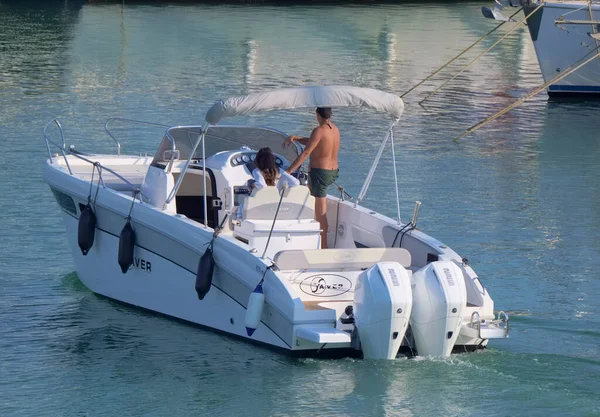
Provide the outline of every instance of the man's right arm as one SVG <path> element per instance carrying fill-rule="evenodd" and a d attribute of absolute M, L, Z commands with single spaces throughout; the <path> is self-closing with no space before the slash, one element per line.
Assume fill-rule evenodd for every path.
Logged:
<path fill-rule="evenodd" d="M 298 142 L 305 146 L 306 146 L 310 138 L 302 137 L 296 137 L 295 142 Z"/>
<path fill-rule="evenodd" d="M 294 142 L 298 142 L 305 146 L 306 146 L 310 138 L 295 135 L 291 135 L 283 142 L 282 147 L 285 148 L 289 146 Z"/>
<path fill-rule="evenodd" d="M 321 140 L 321 136 L 315 128 L 311 134 L 311 135 L 305 148 L 285 172 L 290 173 L 290 174 L 299 168 L 302 164 L 310 155 L 317 146 Z"/>

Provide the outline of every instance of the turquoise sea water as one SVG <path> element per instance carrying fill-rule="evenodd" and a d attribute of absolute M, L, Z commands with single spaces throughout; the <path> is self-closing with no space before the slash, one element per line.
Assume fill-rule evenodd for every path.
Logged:
<path fill-rule="evenodd" d="M 323 5 L 110 4 L 60 1 L 34 4 L 0 1 L 0 176 L 0 416 L 476 416 L 600 416 L 600 170 L 600 104 L 596 102 L 550 102 L 543 94 L 456 144 L 450 139 L 543 83 L 527 30 L 520 29 L 421 108 L 416 103 L 453 71 L 447 70 L 406 98 L 406 113 L 396 130 L 402 213 L 408 219 L 415 200 L 423 201 L 419 227 L 467 257 L 491 293 L 497 310 L 507 310 L 512 318 L 510 339 L 491 342 L 486 351 L 439 360 L 419 358 L 385 361 L 292 359 L 279 353 L 111 302 L 89 292 L 77 279 L 58 207 L 40 174 L 47 154 L 41 133 L 44 123 L 56 116 L 63 122 L 68 143 L 81 150 L 114 151 L 114 145 L 102 129 L 106 117 L 119 116 L 170 124 L 199 124 L 211 103 L 227 96 L 279 87 L 316 84 L 353 84 L 400 94 L 492 28 L 494 23 L 480 17 L 480 2 Z M 334 117 L 343 134 L 340 181 L 354 196 L 359 191 L 387 121 L 375 114 L 337 111 Z M 387 154 L 371 186 L 365 205 L 395 216 L 392 173 Z M 233 121 L 270 125 L 295 134 L 306 134 L 314 122 L 311 110 L 268 114 Z M 154 152 L 162 132 L 148 128 L 132 132 L 118 129 L 125 153 Z M 496 39 L 483 42 L 459 62 L 466 63 Z"/>

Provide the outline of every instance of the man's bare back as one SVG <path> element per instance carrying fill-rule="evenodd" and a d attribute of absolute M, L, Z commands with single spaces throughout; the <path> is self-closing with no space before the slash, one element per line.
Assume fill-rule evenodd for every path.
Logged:
<path fill-rule="evenodd" d="M 340 133 L 338 128 L 331 122 L 328 124 L 324 124 L 317 127 L 311 132 L 311 137 L 319 137 L 318 143 L 310 155 L 310 160 L 309 167 L 332 170 L 338 169 L 338 154 L 340 142 Z"/>
<path fill-rule="evenodd" d="M 315 198 L 315 216 L 321 226 L 321 242 L 322 248 L 328 248 L 327 241 L 328 222 L 326 214 L 327 208 L 327 189 L 338 178 L 338 154 L 340 143 L 340 130 L 330 120 L 332 112 L 330 108 L 316 108 L 316 116 L 319 126 L 313 129 L 309 138 L 298 136 L 289 136 L 282 145 L 284 148 L 291 145 L 295 141 L 299 142 L 306 147 L 286 171 L 290 174 L 299 168 L 310 155 L 309 172 L 309 180 L 311 193 Z"/>
<path fill-rule="evenodd" d="M 289 146 L 292 142 L 296 141 L 306 146 L 304 150 L 292 163 L 288 169 L 288 173 L 292 173 L 310 156 L 309 168 L 333 170 L 338 169 L 338 155 L 340 143 L 340 133 L 338 127 L 329 121 L 325 122 L 321 121 L 320 125 L 313 130 L 309 138 L 298 136 L 291 136 L 284 142 L 283 147 Z"/>

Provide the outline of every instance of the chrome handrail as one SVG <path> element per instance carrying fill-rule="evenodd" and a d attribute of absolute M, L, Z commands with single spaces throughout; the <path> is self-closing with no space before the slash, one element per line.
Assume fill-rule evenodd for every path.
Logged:
<path fill-rule="evenodd" d="M 478 311 L 473 311 L 470 321 L 470 325 L 477 324 L 478 327 L 478 329 L 481 321 L 480 315 Z M 475 316 L 477 316 L 477 322 L 475 322 L 473 321 Z"/>
<path fill-rule="evenodd" d="M 202 126 L 200 125 L 182 125 L 178 126 L 171 126 L 167 127 L 165 134 L 166 137 L 171 141 L 172 145 L 172 150 L 174 151 L 175 150 L 175 146 L 174 144 L 175 140 L 171 134 L 171 130 L 175 130 L 175 129 L 184 131 L 189 133 L 193 133 L 197 135 L 198 136 L 200 136 L 202 132 Z M 195 128 L 200 129 L 200 132 L 197 132 L 191 129 L 197 129 Z"/>
<path fill-rule="evenodd" d="M 66 149 L 66 145 L 64 136 L 64 132 L 60 123 L 56 118 L 55 118 L 46 123 L 43 130 L 43 135 L 45 140 L 51 163 L 54 161 L 52 155 L 49 144 L 53 145 L 60 150 L 70 175 L 74 175 L 67 158 L 67 154 L 68 154 L 100 168 L 114 175 L 132 188 L 133 191 L 137 191 L 138 187 L 134 186 L 131 182 L 113 170 L 101 164 L 97 161 L 93 161 L 85 157 L 78 153 L 74 152 L 70 149 Z M 48 126 L 54 122 L 59 127 L 61 134 L 62 146 L 50 139 L 46 131 Z M 101 176 L 100 177 L 103 187 L 107 188 Z M 140 194 L 145 198 L 146 196 L 139 190 Z"/>
<path fill-rule="evenodd" d="M 184 166 L 181 170 L 179 177 L 168 195 L 164 207 L 172 201 L 181 184 L 197 148 L 201 141 L 202 142 L 203 148 L 203 161 L 204 163 L 203 168 L 204 186 L 206 190 L 206 164 L 204 152 L 205 142 L 204 144 L 205 134 L 208 129 L 208 124 L 200 127 L 200 132 L 196 141 Z M 167 129 L 166 136 L 170 138 L 174 143 L 174 138 L 170 135 L 170 130 L 178 128 L 186 131 L 187 129 L 199 127 L 197 126 L 180 126 Z M 205 224 L 207 219 L 206 216 L 207 205 L 205 200 L 204 208 L 205 210 Z M 169 172 L 172 165 L 172 161 L 170 162 L 168 172 Z M 198 133 L 193 131 L 188 131 L 188 133 Z M 206 193 L 204 193 L 205 199 L 206 201 Z"/>
<path fill-rule="evenodd" d="M 171 157 L 165 169 L 167 173 L 171 172 L 172 167 L 175 157 L 175 140 L 171 134 L 171 130 L 178 129 L 183 131 L 188 132 L 188 136 L 191 133 L 197 134 L 198 137 L 202 136 L 203 132 L 203 126 L 198 126 L 191 125 L 187 126 L 178 126 L 168 127 L 166 130 L 165 135 L 171 142 L 172 146 L 172 150 Z M 170 195 L 171 197 L 167 199 L 167 203 L 171 202 L 172 196 L 173 190 L 177 190 L 191 160 L 195 151 L 196 147 L 194 147 L 194 151 L 190 155 L 177 183 L 175 185 Z M 199 128 L 201 132 L 197 132 L 190 130 L 195 128 Z M 179 159 L 179 154 L 177 154 L 177 159 Z"/>
<path fill-rule="evenodd" d="M 471 316 L 469 326 L 473 328 L 474 324 L 478 334 L 478 338 L 483 339 L 481 336 L 481 319 L 480 315 L 478 311 L 474 311 Z M 475 316 L 477 316 L 477 322 L 473 321 Z"/>
<path fill-rule="evenodd" d="M 509 329 L 509 317 L 507 313 L 502 310 L 498 313 L 497 319 L 498 317 L 498 320 L 502 320 L 505 324 L 505 331 L 506 337 L 508 337 Z M 504 319 L 501 318 L 504 317 Z"/>
<path fill-rule="evenodd" d="M 160 124 L 132 119 L 123 118 L 117 117 L 113 117 L 108 119 L 105 123 L 105 129 L 106 133 L 110 136 L 117 145 L 117 155 L 120 155 L 121 145 L 119 141 L 116 138 L 111 132 L 108 127 L 109 123 L 112 121 L 129 122 L 133 123 L 159 127 L 169 128 L 169 125 Z M 172 149 L 174 152 L 175 148 L 174 141 L 171 141 L 172 145 Z"/>
<path fill-rule="evenodd" d="M 509 331 L 509 318 L 508 314 L 503 311 L 500 311 L 495 319 L 492 320 L 491 323 L 497 326 L 500 321 L 504 324 L 504 333 L 505 337 L 508 337 Z M 480 315 L 478 311 L 474 311 L 471 315 L 469 326 L 477 330 L 479 339 L 485 339 L 481 335 L 481 323 L 482 323 Z M 474 321 L 476 315 L 477 321 Z"/>
<path fill-rule="evenodd" d="M 61 150 L 62 155 L 64 159 L 70 175 L 73 174 L 69 163 L 66 157 L 65 151 L 66 145 L 65 143 L 64 132 L 60 123 L 56 118 L 55 118 L 46 123 L 44 127 L 43 132 L 44 139 L 45 139 L 50 161 L 53 162 L 52 154 L 50 148 L 49 143 L 53 144 L 56 147 Z M 49 125 L 54 122 L 59 128 L 61 134 L 62 146 L 59 145 L 50 139 L 46 131 Z M 68 150 L 67 153 L 71 153 Z"/>

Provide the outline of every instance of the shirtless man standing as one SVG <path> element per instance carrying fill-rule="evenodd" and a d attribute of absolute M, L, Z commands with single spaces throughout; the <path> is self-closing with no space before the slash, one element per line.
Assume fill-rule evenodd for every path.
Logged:
<path fill-rule="evenodd" d="M 316 220 L 320 223 L 322 231 L 321 236 L 322 248 L 327 248 L 327 236 L 328 224 L 326 214 L 326 200 L 327 188 L 338 178 L 338 155 L 340 140 L 340 134 L 338 129 L 330 120 L 332 113 L 331 108 L 318 107 L 316 111 L 316 118 L 319 124 L 311 133 L 310 137 L 291 136 L 282 143 L 284 148 L 297 141 L 306 147 L 285 172 L 291 173 L 298 169 L 310 155 L 309 172 L 309 187 L 316 201 L 315 206 Z"/>

